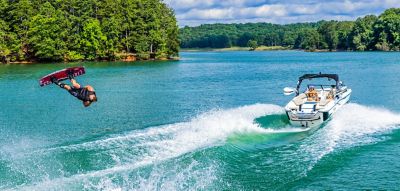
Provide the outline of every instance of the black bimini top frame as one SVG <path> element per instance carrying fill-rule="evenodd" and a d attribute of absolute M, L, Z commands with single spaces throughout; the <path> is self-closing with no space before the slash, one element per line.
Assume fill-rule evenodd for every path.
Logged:
<path fill-rule="evenodd" d="M 332 79 L 336 81 L 336 87 L 340 86 L 339 85 L 339 76 L 336 74 L 324 74 L 318 73 L 320 74 L 306 74 L 300 77 L 299 78 L 298 83 L 296 88 L 297 92 L 297 96 L 299 93 L 299 89 L 301 84 L 303 80 L 308 79 L 321 78 L 325 78 Z"/>

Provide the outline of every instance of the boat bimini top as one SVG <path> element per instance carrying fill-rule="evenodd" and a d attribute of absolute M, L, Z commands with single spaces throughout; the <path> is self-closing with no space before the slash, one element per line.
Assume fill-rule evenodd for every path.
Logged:
<path fill-rule="evenodd" d="M 296 95 L 298 96 L 300 92 L 299 90 L 301 85 L 302 81 L 306 79 L 310 80 L 316 78 L 328 78 L 330 80 L 332 79 L 336 81 L 336 88 L 340 88 L 338 87 L 342 84 L 341 83 L 339 80 L 339 76 L 336 74 L 324 74 L 318 73 L 320 74 L 306 74 L 300 77 L 299 78 L 296 89 Z"/>

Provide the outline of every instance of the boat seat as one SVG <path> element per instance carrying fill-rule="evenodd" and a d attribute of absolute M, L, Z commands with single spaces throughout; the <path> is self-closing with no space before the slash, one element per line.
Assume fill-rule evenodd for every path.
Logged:
<path fill-rule="evenodd" d="M 322 91 L 320 97 L 320 101 L 322 101 L 326 99 L 329 93 L 329 91 Z"/>
<path fill-rule="evenodd" d="M 322 107 L 326 106 L 331 100 L 332 99 L 324 99 L 319 102 L 319 106 Z"/>
<path fill-rule="evenodd" d="M 293 99 L 294 104 L 297 106 L 301 105 L 306 102 L 306 98 L 307 98 L 306 94 L 303 93 L 299 95 Z"/>

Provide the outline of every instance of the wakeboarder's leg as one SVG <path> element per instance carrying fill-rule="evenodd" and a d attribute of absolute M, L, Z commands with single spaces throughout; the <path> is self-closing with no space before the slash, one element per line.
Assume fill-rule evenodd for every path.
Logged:
<path fill-rule="evenodd" d="M 68 70 L 67 73 L 68 77 L 70 80 L 74 79 L 74 74 L 72 70 Z"/>
<path fill-rule="evenodd" d="M 80 84 L 78 84 L 74 78 L 73 73 L 70 69 L 67 73 L 68 73 L 68 78 L 69 78 L 72 85 L 75 89 L 79 89 L 80 88 Z"/>
<path fill-rule="evenodd" d="M 60 87 L 69 91 L 70 89 L 71 91 L 71 87 L 70 86 L 63 83 L 61 83 L 54 77 L 52 77 L 51 80 L 53 83 Z"/>
<path fill-rule="evenodd" d="M 77 83 L 75 79 L 70 79 L 71 83 L 74 88 L 79 89 L 80 88 L 80 84 Z"/>

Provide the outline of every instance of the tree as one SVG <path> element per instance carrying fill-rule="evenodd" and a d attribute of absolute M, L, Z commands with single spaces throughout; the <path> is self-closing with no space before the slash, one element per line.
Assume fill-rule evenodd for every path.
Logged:
<path fill-rule="evenodd" d="M 373 27 L 376 21 L 377 21 L 377 17 L 373 15 L 369 15 L 362 18 L 358 18 L 355 22 L 351 32 L 349 35 L 350 43 L 350 47 L 354 50 L 361 50 L 361 51 L 365 50 L 374 49 L 373 45 L 374 41 L 374 31 Z"/>
<path fill-rule="evenodd" d="M 107 42 L 107 37 L 103 35 L 100 25 L 99 21 L 95 19 L 91 19 L 84 23 L 81 42 L 80 42 L 83 53 L 84 51 L 85 58 L 89 60 L 93 60 L 100 56 L 100 57 L 104 56 L 105 44 L 106 40 Z"/>
<path fill-rule="evenodd" d="M 29 27 L 29 42 L 32 46 L 32 50 L 35 56 L 41 59 L 54 60 L 62 60 L 64 56 L 66 49 L 65 43 L 62 38 L 64 36 L 62 28 L 57 24 L 61 22 L 62 18 L 57 10 L 48 2 L 46 2 L 41 7 L 38 14 L 32 17 Z"/>
<path fill-rule="evenodd" d="M 298 45 L 299 43 L 298 47 L 303 49 L 313 51 L 320 48 L 320 36 L 317 30 L 315 29 L 304 29 L 299 35 L 297 40 Z"/>
<path fill-rule="evenodd" d="M 121 36 L 121 31 L 119 23 L 121 23 L 116 16 L 112 16 L 108 18 L 104 18 L 102 24 L 102 29 L 103 33 L 106 38 L 105 47 L 104 47 L 106 51 L 105 53 L 108 57 L 113 58 L 114 58 L 116 53 L 123 48 L 120 42 L 119 36 Z"/>
<path fill-rule="evenodd" d="M 0 0 L 0 54 L 14 55 L 21 60 L 33 59 L 38 60 L 78 60 L 85 59 L 89 60 L 100 59 L 116 59 L 118 53 L 142 53 L 154 55 L 160 58 L 178 55 L 179 46 L 178 33 L 178 27 L 174 13 L 162 0 L 76 0 L 50 1 L 36 0 L 18 0 L 14 1 Z"/>
<path fill-rule="evenodd" d="M 329 50 L 331 51 L 334 49 L 336 49 L 339 42 L 338 34 L 336 30 L 337 22 L 335 21 L 330 21 L 328 22 L 323 22 L 322 25 L 318 28 L 318 32 L 319 32 L 322 38 L 327 45 Z"/>
<path fill-rule="evenodd" d="M 380 33 L 380 36 L 379 36 L 377 44 L 375 46 L 377 50 L 383 51 L 387 51 L 391 50 L 391 49 L 388 42 L 387 41 L 387 34 L 385 33 Z"/>
<path fill-rule="evenodd" d="M 338 22 L 336 28 L 338 36 L 338 43 L 337 48 L 340 49 L 349 49 L 350 47 L 351 42 L 350 35 L 351 32 L 353 27 L 354 27 L 354 22 L 348 21 L 344 21 L 342 22 Z"/>
<path fill-rule="evenodd" d="M 2 58 L 10 54 L 10 51 L 7 45 L 7 31 L 8 27 L 6 23 L 2 20 L 0 18 L 0 62 L 4 60 Z"/>
<path fill-rule="evenodd" d="M 259 46 L 258 45 L 257 41 L 253 40 L 249 40 L 247 44 L 248 48 L 249 46 L 251 51 L 257 50 L 255 49 Z"/>
<path fill-rule="evenodd" d="M 296 35 L 298 35 L 294 32 L 287 32 L 285 33 L 284 34 L 283 39 L 282 46 L 294 46 L 296 38 Z"/>
<path fill-rule="evenodd" d="M 239 38 L 237 42 L 237 45 L 242 47 L 246 47 L 249 40 L 250 40 L 254 39 L 254 35 L 248 32 L 247 32 L 243 34 L 239 37 Z"/>
<path fill-rule="evenodd" d="M 209 37 L 208 35 L 209 47 L 214 48 L 227 48 L 231 46 L 231 42 L 229 38 L 225 35 L 210 35 Z"/>
<path fill-rule="evenodd" d="M 166 34 L 165 38 L 166 40 L 166 45 L 167 49 L 166 52 L 168 56 L 168 57 L 177 56 L 178 56 L 179 50 L 179 45 L 180 43 L 178 37 L 179 31 L 176 19 L 173 10 L 164 5 L 163 7 L 163 11 L 164 17 L 163 15 L 165 22 L 163 22 L 164 26 L 161 28 L 165 28 L 165 32 L 162 34 Z M 229 42 L 229 47 L 231 46 L 231 42 Z"/>
<path fill-rule="evenodd" d="M 389 49 L 399 51 L 400 49 L 400 8 L 393 8 L 386 10 L 384 13 L 379 16 L 374 27 L 375 33 L 376 38 L 377 36 L 377 45 L 380 45 L 375 48 L 381 49 L 378 47 L 385 47 L 385 45 L 389 46 Z"/>
<path fill-rule="evenodd" d="M 8 17 L 6 18 L 12 31 L 16 34 L 17 37 L 13 43 L 12 41 L 12 51 L 16 51 L 21 59 L 25 59 L 30 57 L 30 51 L 28 35 L 30 20 L 35 13 L 32 2 L 29 0 L 20 0 L 18 1 L 10 1 L 9 7 L 10 11 L 7 12 Z"/>
<path fill-rule="evenodd" d="M 315 29 L 318 25 L 315 23 L 301 23 L 282 25 L 267 23 L 248 23 L 244 24 L 206 24 L 195 27 L 184 27 L 180 29 L 179 34 L 181 47 L 186 48 L 201 47 L 205 48 L 208 47 L 213 48 L 214 44 L 210 43 L 210 36 L 223 36 L 229 38 L 224 41 L 229 42 L 228 47 L 237 46 L 246 47 L 249 40 L 254 40 L 258 42 L 258 45 L 275 46 L 294 46 L 296 38 L 302 29 Z"/>
<path fill-rule="evenodd" d="M 8 33 L 9 27 L 7 23 L 0 17 L 0 62 L 5 62 L 5 56 L 9 55 L 11 51 L 10 50 L 8 46 Z M 0 0 L 0 15 L 4 15 L 5 13 L 5 11 L 8 6 L 8 4 L 6 0 Z"/>

